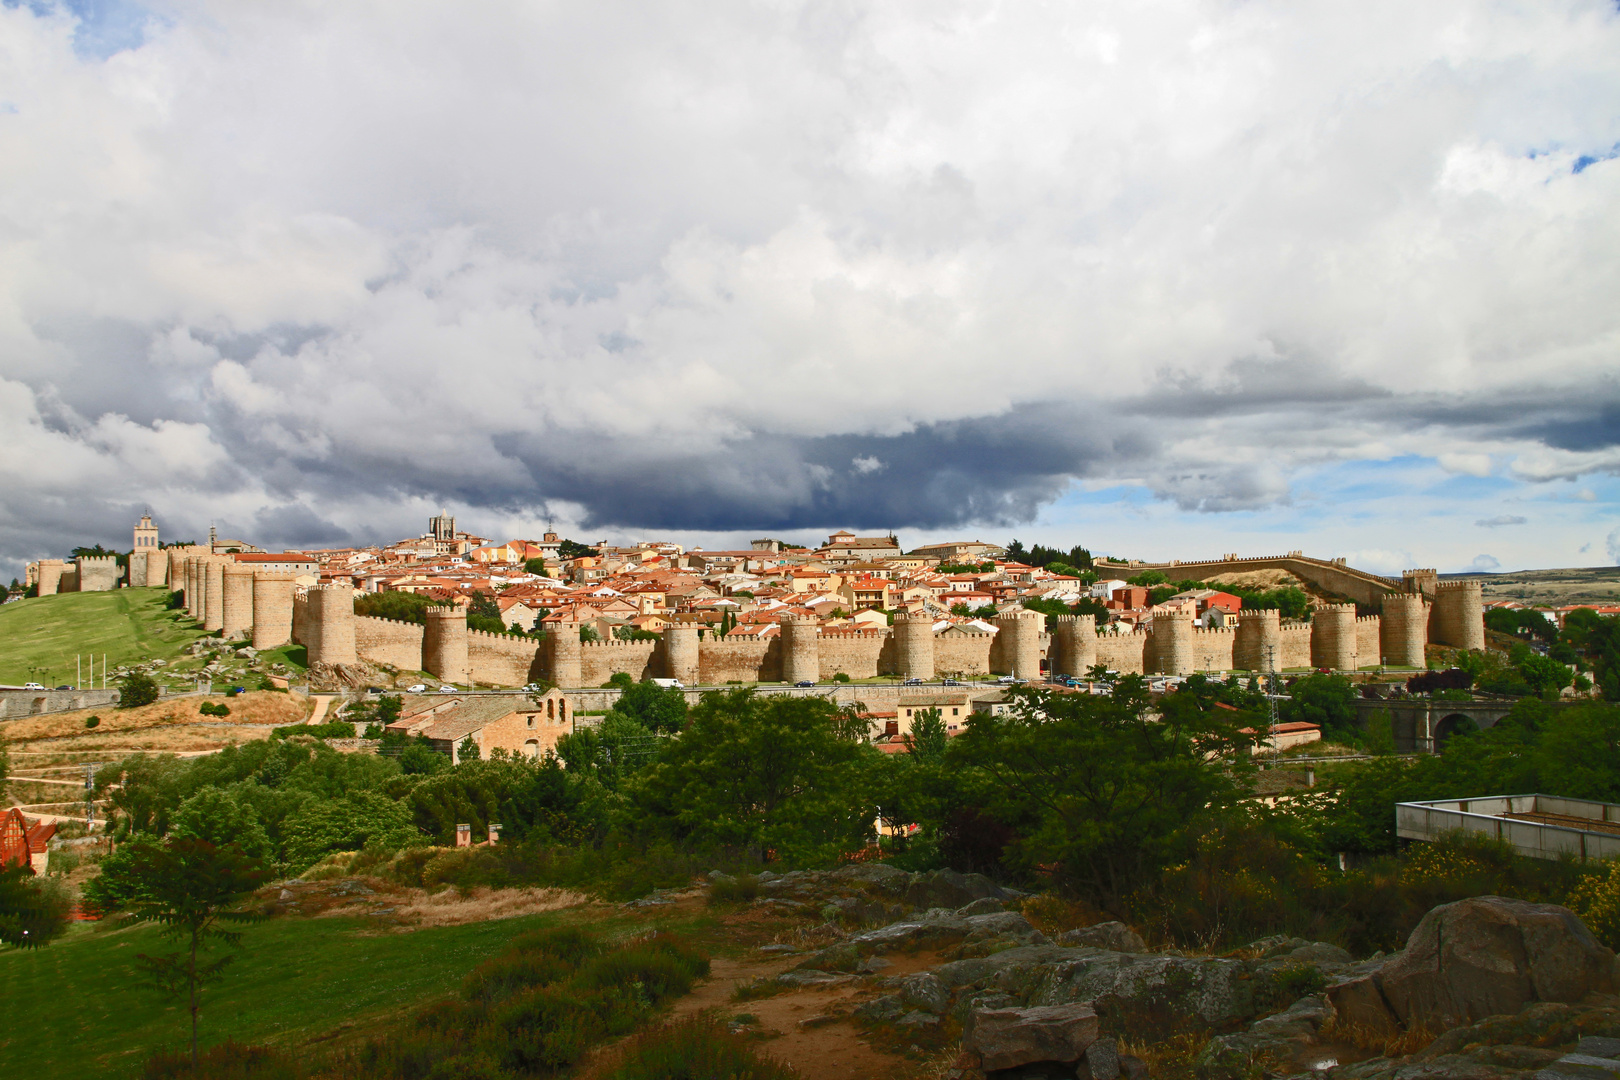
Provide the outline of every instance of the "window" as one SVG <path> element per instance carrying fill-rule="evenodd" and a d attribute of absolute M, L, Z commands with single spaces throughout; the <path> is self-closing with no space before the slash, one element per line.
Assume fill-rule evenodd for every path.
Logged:
<path fill-rule="evenodd" d="M 534 726 L 534 716 L 531 714 L 526 716 L 526 726 L 532 729 Z"/>

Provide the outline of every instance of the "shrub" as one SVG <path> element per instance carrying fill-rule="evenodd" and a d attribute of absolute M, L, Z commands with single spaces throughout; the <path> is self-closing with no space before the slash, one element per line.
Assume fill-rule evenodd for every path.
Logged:
<path fill-rule="evenodd" d="M 160 690 L 156 682 L 150 676 L 140 672 L 133 672 L 120 679 L 119 708 L 131 708 L 154 703 L 159 699 Z"/>
<path fill-rule="evenodd" d="M 738 903 L 751 901 L 759 895 L 759 885 L 757 877 L 750 875 L 739 875 L 735 877 L 726 876 L 714 880 L 710 886 L 708 904 Z"/>
<path fill-rule="evenodd" d="M 628 991 L 645 998 L 645 1004 L 654 1004 L 667 998 L 687 993 L 693 981 L 709 973 L 709 963 L 666 937 L 660 935 L 593 958 L 581 967 L 575 983 L 585 989 Z"/>
<path fill-rule="evenodd" d="M 709 1016 L 695 1016 L 642 1035 L 630 1044 L 620 1067 L 610 1074 L 608 1080 L 709 1080 L 714 1077 L 729 1080 L 790 1080 L 798 1074 L 771 1059 L 759 1057 L 744 1038 L 726 1031 L 718 1020 Z"/>
<path fill-rule="evenodd" d="M 1568 897 L 1568 906 L 1581 918 L 1596 937 L 1607 947 L 1620 949 L 1620 860 L 1613 860 L 1596 868 L 1575 885 Z"/>
<path fill-rule="evenodd" d="M 189 1053 L 182 1051 L 160 1051 L 148 1058 L 142 1075 L 144 1080 L 179 1080 L 183 1078 L 214 1080 L 298 1080 L 306 1075 L 303 1070 L 276 1050 L 265 1047 L 248 1046 L 228 1040 L 224 1043 L 200 1052 L 196 1066 L 192 1064 Z"/>
<path fill-rule="evenodd" d="M 199 706 L 198 710 L 201 715 L 224 717 L 230 715 L 230 708 L 222 703 L 205 702 Z M 299 733 L 304 734 L 309 732 L 304 729 L 300 729 Z"/>
<path fill-rule="evenodd" d="M 100 717 L 96 715 L 93 715 L 85 719 L 85 727 L 88 729 L 92 729 L 98 727 L 100 723 Z"/>
<path fill-rule="evenodd" d="M 837 672 L 832 677 L 832 681 L 836 683 L 848 683 L 851 681 L 851 677 L 845 672 Z"/>
<path fill-rule="evenodd" d="M 499 1008 L 492 1017 L 486 1037 L 493 1054 L 505 1067 L 532 1073 L 558 1072 L 579 1060 L 596 1042 L 625 1029 L 632 1020 L 623 1006 L 549 987 L 527 992 Z"/>

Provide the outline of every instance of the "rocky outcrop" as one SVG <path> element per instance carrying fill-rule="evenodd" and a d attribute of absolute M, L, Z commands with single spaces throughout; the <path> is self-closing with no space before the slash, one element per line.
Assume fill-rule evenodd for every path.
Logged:
<path fill-rule="evenodd" d="M 1600 945 L 1580 920 L 1566 908 L 1486 895 L 1438 907 L 1429 912 L 1410 936 L 1404 954 L 1383 966 L 1379 976 L 1381 991 L 1395 1017 L 1406 1027 L 1441 1031 L 1493 1015 L 1515 1013 L 1534 1001 L 1573 1002 L 1594 991 L 1611 991 L 1615 954 Z"/>
<path fill-rule="evenodd" d="M 1341 1023 L 1376 1033 L 1415 1030 L 1441 1032 L 1494 1015 L 1514 1014 L 1535 1002 L 1576 1002 L 1590 993 L 1613 991 L 1614 953 L 1600 945 L 1578 918 L 1565 908 L 1485 895 L 1431 909 L 1409 937 L 1406 949 L 1380 964 L 1369 964 L 1347 972 L 1326 991 Z"/>
<path fill-rule="evenodd" d="M 1093 1010 L 1083 1004 L 1015 1009 L 981 1009 L 974 1012 L 972 1025 L 964 1039 L 964 1049 L 978 1056 L 979 1067 L 988 1072 L 1013 1068 L 1036 1062 L 1077 1062 L 1099 1035 L 1098 1017 Z"/>
<path fill-rule="evenodd" d="M 1142 953 L 1147 951 L 1146 944 L 1139 934 L 1122 922 L 1110 921 L 1079 929 L 1067 931 L 1059 936 L 1058 943 L 1066 946 L 1089 947 L 1124 953 Z"/>

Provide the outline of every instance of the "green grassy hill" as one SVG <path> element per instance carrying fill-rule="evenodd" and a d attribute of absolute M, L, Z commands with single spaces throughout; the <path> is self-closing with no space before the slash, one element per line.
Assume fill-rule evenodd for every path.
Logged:
<path fill-rule="evenodd" d="M 365 1025 L 452 990 L 477 962 L 505 947 L 511 935 L 556 921 L 551 914 L 449 927 L 420 929 L 408 934 L 385 933 L 357 918 L 277 919 L 247 930 L 243 950 L 221 981 L 205 989 L 200 1039 L 206 1047 L 229 1037 L 244 1042 L 300 1045 L 337 1025 Z M 66 939 L 30 953 L 0 948 L 0 1000 L 7 1002 L 8 1022 L 0 1033 L 0 1075 L 38 1079 L 137 1076 L 147 1054 L 161 1046 L 180 1047 L 190 1031 L 184 1008 L 143 981 L 134 970 L 136 953 L 164 953 L 177 947 L 149 926 L 78 928 Z"/>
<path fill-rule="evenodd" d="M 95 653 L 98 687 L 103 653 L 112 668 L 149 659 L 173 659 L 204 633 L 183 612 L 166 609 L 170 592 L 158 587 L 91 593 L 73 593 L 16 601 L 0 606 L 0 683 L 13 684 L 35 681 L 51 686 L 75 681 L 75 655 Z"/>

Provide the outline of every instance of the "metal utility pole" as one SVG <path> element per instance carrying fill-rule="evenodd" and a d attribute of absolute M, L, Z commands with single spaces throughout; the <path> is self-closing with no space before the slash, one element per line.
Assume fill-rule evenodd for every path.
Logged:
<path fill-rule="evenodd" d="M 1267 689 L 1267 726 L 1266 739 L 1269 744 L 1274 740 L 1276 721 L 1276 703 L 1277 681 L 1275 657 L 1276 645 L 1265 645 L 1268 672 Z"/>

